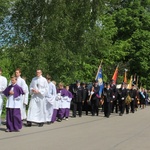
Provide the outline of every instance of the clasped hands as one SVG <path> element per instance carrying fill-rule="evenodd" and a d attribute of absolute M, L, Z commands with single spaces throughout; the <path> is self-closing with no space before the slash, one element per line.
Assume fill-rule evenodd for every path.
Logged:
<path fill-rule="evenodd" d="M 32 92 L 35 93 L 39 93 L 39 91 L 35 89 L 32 89 Z"/>
<path fill-rule="evenodd" d="M 14 95 L 14 91 L 9 91 L 10 96 L 11 95 Z"/>

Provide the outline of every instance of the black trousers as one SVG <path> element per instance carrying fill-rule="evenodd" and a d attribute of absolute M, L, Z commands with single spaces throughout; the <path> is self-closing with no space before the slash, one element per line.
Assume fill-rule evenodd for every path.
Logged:
<path fill-rule="evenodd" d="M 82 116 L 82 102 L 73 102 L 73 117 L 76 117 L 77 109 L 78 111 L 78 115 L 81 116 Z"/>
<path fill-rule="evenodd" d="M 124 114 L 125 106 L 125 100 L 121 100 L 119 101 L 120 113 L 123 114 Z"/>
<path fill-rule="evenodd" d="M 93 99 L 95 100 L 91 100 L 91 112 L 93 117 L 95 114 L 96 113 L 98 117 L 99 111 L 99 99 Z"/>
<path fill-rule="evenodd" d="M 111 112 L 110 106 L 110 102 L 104 102 L 104 115 L 105 117 L 109 117 L 110 115 L 110 110 Z"/>
<path fill-rule="evenodd" d="M 129 105 L 125 105 L 127 115 L 129 112 Z"/>
<path fill-rule="evenodd" d="M 131 112 L 134 113 L 135 109 L 135 100 L 132 100 L 130 104 L 131 106 Z"/>
<path fill-rule="evenodd" d="M 86 115 L 88 115 L 88 111 L 90 111 L 90 106 L 88 102 L 86 102 L 88 101 L 84 102 L 84 109 L 86 113 Z"/>
<path fill-rule="evenodd" d="M 114 108 L 115 108 L 115 112 L 118 113 L 118 104 L 117 100 L 114 100 L 112 103 L 111 112 L 113 113 L 114 112 Z"/>

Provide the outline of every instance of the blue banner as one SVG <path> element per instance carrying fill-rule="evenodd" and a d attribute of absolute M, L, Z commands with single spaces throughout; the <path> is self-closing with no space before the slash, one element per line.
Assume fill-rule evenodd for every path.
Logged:
<path fill-rule="evenodd" d="M 99 87 L 100 85 L 99 96 L 101 96 L 104 86 L 102 76 L 102 68 L 100 68 L 96 79 L 98 82 Z"/>

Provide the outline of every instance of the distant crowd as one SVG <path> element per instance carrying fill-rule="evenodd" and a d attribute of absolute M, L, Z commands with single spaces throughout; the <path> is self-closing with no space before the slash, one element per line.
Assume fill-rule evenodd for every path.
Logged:
<path fill-rule="evenodd" d="M 11 77 L 10 82 L 8 84 L 6 77 L 2 76 L 2 70 L 0 67 L 0 117 L 3 110 L 3 105 L 4 97 L 8 98 L 7 99 L 6 106 L 6 132 L 19 132 L 23 125 L 23 120 L 27 120 L 26 121 L 25 127 L 31 127 L 33 123 L 38 125 L 38 127 L 42 127 L 45 123 L 49 125 L 56 121 L 60 122 L 64 119 L 67 120 L 70 116 L 70 108 L 72 111 L 72 116 L 74 119 L 77 115 L 81 118 L 84 110 L 86 115 L 99 116 L 100 107 L 105 117 L 109 118 L 112 113 L 118 113 L 118 115 L 123 116 L 124 113 L 129 114 L 130 112 L 134 113 L 139 106 L 143 110 L 149 102 L 149 96 L 146 89 L 142 88 L 138 89 L 134 82 L 131 87 L 127 88 L 127 83 L 122 83 L 120 88 L 117 88 L 113 79 L 110 83 L 105 83 L 101 93 L 100 92 L 100 87 L 98 81 L 96 80 L 88 87 L 86 83 L 78 81 L 77 79 L 76 83 L 71 86 L 67 85 L 66 87 L 61 81 L 56 87 L 56 82 L 52 81 L 50 74 L 45 77 L 42 76 L 42 70 L 37 70 L 36 75 L 32 80 L 29 87 L 26 83 L 25 78 L 21 78 L 21 69 L 15 69 L 15 75 Z M 28 105 L 28 111 L 26 107 L 26 106 Z"/>

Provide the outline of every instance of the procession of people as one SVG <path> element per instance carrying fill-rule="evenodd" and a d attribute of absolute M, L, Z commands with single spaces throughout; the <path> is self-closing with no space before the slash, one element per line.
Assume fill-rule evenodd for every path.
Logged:
<path fill-rule="evenodd" d="M 127 87 L 127 83 L 123 82 L 121 83 L 121 87 L 118 88 L 113 80 L 110 82 L 103 83 L 103 88 L 100 94 L 101 87 L 98 83 L 98 79 L 96 79 L 90 84 L 77 80 L 75 84 L 71 85 L 66 85 L 62 82 L 58 83 L 58 87 L 55 81 L 51 81 L 51 75 L 42 76 L 42 69 L 36 69 L 36 76 L 32 80 L 29 86 L 26 83 L 25 78 L 21 77 L 21 69 L 15 69 L 15 75 L 11 77 L 9 85 L 7 87 L 7 80 L 2 74 L 2 70 L 0 67 L 0 117 L 1 115 L 3 106 L 4 96 L 7 98 L 6 107 L 6 132 L 18 132 L 22 127 L 24 122 L 26 121 L 24 126 L 28 127 L 32 127 L 33 124 L 37 124 L 38 127 L 41 127 L 45 124 L 49 125 L 55 122 L 61 122 L 68 119 L 70 117 L 76 118 L 77 116 L 81 117 L 84 115 L 98 116 L 102 114 L 104 117 L 109 118 L 113 112 L 121 116 L 125 114 L 134 113 L 139 108 L 144 109 L 148 101 L 149 96 L 146 89 L 142 88 L 139 89 L 133 81 L 130 88 Z"/>

